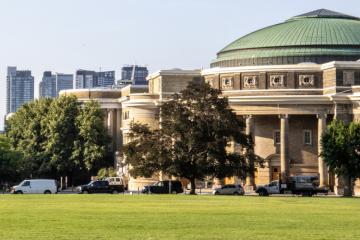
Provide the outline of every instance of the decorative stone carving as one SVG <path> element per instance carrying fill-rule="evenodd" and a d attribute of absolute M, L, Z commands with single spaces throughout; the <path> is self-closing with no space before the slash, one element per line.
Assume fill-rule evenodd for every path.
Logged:
<path fill-rule="evenodd" d="M 315 85 L 314 75 L 299 75 L 299 87 L 303 88 L 314 87 Z"/>
<path fill-rule="evenodd" d="M 213 89 L 213 79 L 211 78 L 206 78 L 205 81 L 205 83 L 209 84 L 211 88 L 212 87 Z"/>
<path fill-rule="evenodd" d="M 243 83 L 243 87 L 247 89 L 256 88 L 257 88 L 257 76 L 244 76 Z"/>
<path fill-rule="evenodd" d="M 234 83 L 233 77 L 222 77 L 221 80 L 222 85 L 222 89 L 232 89 L 233 87 L 233 81 Z"/>
<path fill-rule="evenodd" d="M 345 86 L 349 86 L 354 85 L 355 77 L 355 72 L 353 71 L 343 71 L 343 85 Z"/>
<path fill-rule="evenodd" d="M 285 76 L 283 75 L 270 75 L 270 87 L 275 88 L 285 87 Z"/>

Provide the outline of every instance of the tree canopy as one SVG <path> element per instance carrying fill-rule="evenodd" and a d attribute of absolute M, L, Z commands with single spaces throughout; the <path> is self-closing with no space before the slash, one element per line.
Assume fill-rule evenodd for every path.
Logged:
<path fill-rule="evenodd" d="M 0 186 L 5 183 L 13 183 L 20 180 L 23 176 L 24 170 L 24 163 L 22 154 L 18 151 L 16 151 L 11 148 L 11 144 L 9 139 L 5 136 L 1 134 L 0 135 Z"/>
<path fill-rule="evenodd" d="M 327 128 L 325 132 L 322 137 L 321 142 L 323 149 L 321 154 L 323 157 L 325 162 L 329 168 L 329 170 L 340 176 L 344 177 L 344 196 L 352 196 L 353 182 L 355 179 L 360 177 L 360 124 L 356 122 L 353 122 L 348 125 L 346 125 L 341 121 L 334 120 Z"/>
<path fill-rule="evenodd" d="M 108 167 L 110 168 L 102 168 L 98 171 L 97 176 L 99 179 L 103 179 L 109 177 L 116 177 L 117 175 L 116 170 L 112 167 Z"/>
<path fill-rule="evenodd" d="M 75 96 L 62 96 L 56 99 L 42 98 L 25 104 L 13 115 L 9 119 L 6 124 L 6 135 L 9 137 L 12 148 L 22 153 L 24 157 L 28 177 L 50 177 L 67 176 L 72 175 L 77 172 L 83 172 L 96 173 L 101 167 L 105 167 L 111 165 L 113 159 L 107 159 L 110 140 L 103 122 L 103 113 L 97 102 L 91 101 L 80 105 Z"/>
<path fill-rule="evenodd" d="M 130 141 L 124 148 L 126 162 L 132 166 L 130 171 L 132 175 L 148 177 L 159 171 L 172 176 L 189 179 L 193 193 L 195 189 L 195 179 L 203 179 L 207 177 L 223 178 L 236 175 L 244 178 L 248 172 L 253 172 L 253 161 L 262 162 L 251 150 L 253 146 L 250 136 L 244 134 L 244 124 L 229 107 L 228 99 L 220 96 L 221 91 L 199 82 L 193 81 L 182 91 L 178 94 L 174 94 L 168 101 L 163 102 L 160 108 L 159 121 L 160 129 L 151 129 L 145 125 L 137 123 L 132 123 L 129 135 Z M 230 145 L 235 143 L 245 151 L 230 151 Z"/>

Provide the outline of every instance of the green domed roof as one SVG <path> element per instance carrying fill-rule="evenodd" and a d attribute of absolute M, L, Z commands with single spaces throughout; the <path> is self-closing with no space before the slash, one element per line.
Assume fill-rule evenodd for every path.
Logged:
<path fill-rule="evenodd" d="M 355 60 L 360 59 L 360 19 L 355 17 L 323 9 L 296 16 L 282 23 L 264 28 L 244 36 L 231 43 L 219 52 L 216 60 L 212 62 L 212 67 L 220 66 L 225 67 L 230 66 L 278 64 L 287 64 L 303 62 L 315 62 L 320 63 L 333 60 Z"/>

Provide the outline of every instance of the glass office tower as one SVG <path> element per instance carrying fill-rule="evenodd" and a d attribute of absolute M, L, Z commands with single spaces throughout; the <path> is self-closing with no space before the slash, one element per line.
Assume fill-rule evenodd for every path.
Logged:
<path fill-rule="evenodd" d="M 8 67 L 7 72 L 7 114 L 14 112 L 23 104 L 34 99 L 34 78 L 31 74 L 31 71 L 27 70 L 20 71 L 15 67 Z"/>

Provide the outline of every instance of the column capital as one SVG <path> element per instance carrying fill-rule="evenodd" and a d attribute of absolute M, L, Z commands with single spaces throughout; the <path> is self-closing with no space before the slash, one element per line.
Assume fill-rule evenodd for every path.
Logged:
<path fill-rule="evenodd" d="M 322 119 L 327 118 L 327 114 L 325 113 L 319 113 L 316 115 L 318 119 Z"/>
<path fill-rule="evenodd" d="M 282 119 L 288 119 L 289 118 L 289 114 L 279 114 L 279 118 Z"/>
<path fill-rule="evenodd" d="M 254 118 L 253 117 L 253 115 L 243 115 L 243 118 L 248 119 Z"/>

